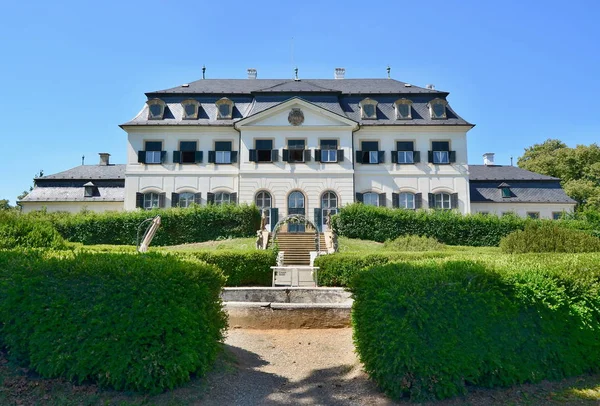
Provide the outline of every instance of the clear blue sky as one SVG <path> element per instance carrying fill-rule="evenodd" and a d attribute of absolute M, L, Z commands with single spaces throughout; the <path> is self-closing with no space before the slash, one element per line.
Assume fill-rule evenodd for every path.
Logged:
<path fill-rule="evenodd" d="M 392 68 L 392 78 L 418 85 L 435 84 L 438 90 L 450 91 L 449 102 L 460 115 L 477 126 L 468 133 L 469 163 L 481 163 L 483 152 L 496 152 L 496 163 L 505 164 L 521 155 L 525 147 L 556 137 L 572 146 L 600 141 L 600 114 L 598 99 L 600 92 L 600 1 L 513 0 L 492 2 L 478 0 L 401 2 L 329 1 L 102 1 L 32 1 L 3 1 L 0 22 L 1 132 L 0 197 L 15 201 L 17 195 L 31 185 L 33 176 L 42 168 L 47 175 L 79 165 L 83 154 L 88 164 L 98 163 L 98 152 L 109 152 L 113 163 L 125 163 L 126 133 L 117 126 L 137 115 L 145 100 L 144 92 L 175 86 L 201 78 L 201 65 L 207 65 L 207 78 L 246 78 L 246 68 L 257 67 L 259 78 L 292 78 L 294 64 L 299 67 L 300 78 L 332 78 L 335 67 L 346 67 L 346 78 L 385 77 L 387 64 Z"/>

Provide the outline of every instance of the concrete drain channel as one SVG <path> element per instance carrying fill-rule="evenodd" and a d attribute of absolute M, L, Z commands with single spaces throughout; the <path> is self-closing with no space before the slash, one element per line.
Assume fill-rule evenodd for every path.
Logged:
<path fill-rule="evenodd" d="M 352 303 L 350 293 L 341 288 L 316 287 L 312 288 L 292 287 L 241 287 L 239 288 L 224 288 L 221 295 L 224 303 L 224 307 L 229 316 L 229 328 L 259 329 L 337 328 L 350 327 L 350 315 Z"/>

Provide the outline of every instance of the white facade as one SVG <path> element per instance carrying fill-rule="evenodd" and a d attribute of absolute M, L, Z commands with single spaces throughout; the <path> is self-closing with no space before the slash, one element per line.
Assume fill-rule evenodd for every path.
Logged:
<path fill-rule="evenodd" d="M 522 217 L 534 216 L 543 219 L 553 219 L 560 216 L 564 213 L 569 213 L 573 212 L 575 204 L 571 203 L 485 203 L 473 202 L 471 204 L 472 212 L 475 213 L 494 214 L 498 216 L 509 213 L 512 213 Z"/>
<path fill-rule="evenodd" d="M 206 204 L 208 193 L 228 192 L 236 194 L 238 203 L 255 203 L 258 192 L 268 192 L 271 198 L 271 207 L 277 208 L 279 219 L 299 211 L 288 208 L 291 193 L 302 192 L 304 213 L 315 222 L 315 209 L 322 210 L 324 194 L 334 193 L 337 201 L 330 206 L 340 207 L 355 202 L 357 193 L 385 193 L 385 206 L 393 207 L 392 194 L 404 193 L 421 194 L 423 208 L 428 207 L 430 194 L 456 194 L 458 198 L 458 211 L 470 213 L 468 177 L 466 133 L 472 126 L 423 126 L 403 127 L 397 126 L 361 127 L 357 122 L 300 99 L 295 98 L 240 120 L 230 127 L 190 126 L 123 126 L 128 133 L 128 146 L 125 188 L 125 210 L 136 209 L 136 193 L 165 193 L 165 207 L 171 207 L 171 193 L 202 193 L 201 204 Z M 204 151 L 203 163 L 186 164 L 173 163 L 173 151 L 179 150 L 180 141 L 197 141 L 197 150 Z M 413 141 L 415 150 L 421 152 L 421 162 L 414 164 L 392 164 L 391 155 L 398 141 Z M 231 141 L 233 151 L 238 151 L 237 163 L 221 165 L 207 162 L 207 151 L 213 151 L 217 141 Z M 456 162 L 444 165 L 427 163 L 427 152 L 432 149 L 432 141 L 447 141 L 456 155 Z M 376 141 L 385 158 L 383 163 L 367 164 L 355 162 L 355 152 L 360 150 L 363 141 Z M 165 161 L 160 164 L 138 163 L 138 151 L 144 151 L 145 142 L 162 141 L 162 150 L 167 152 Z M 335 140 L 344 158 L 341 162 L 319 162 L 315 160 L 315 150 L 320 149 L 322 140 Z M 251 150 L 256 149 L 256 140 L 270 140 L 278 158 L 272 162 L 254 162 L 250 160 Z M 299 140 L 303 141 L 305 150 L 310 150 L 310 160 L 294 163 L 283 161 L 283 154 L 291 142 Z M 299 125 L 290 124 L 289 113 L 299 108 L 305 120 Z"/>
<path fill-rule="evenodd" d="M 18 202 L 22 208 L 22 212 L 25 213 L 44 210 L 47 212 L 61 212 L 78 213 L 87 210 L 95 212 L 120 211 L 123 211 L 124 206 L 122 201 L 114 202 L 109 202 L 105 201 L 99 202 L 83 202 L 79 201 L 67 202 L 53 202 L 49 201 L 45 202 L 27 201 Z"/>

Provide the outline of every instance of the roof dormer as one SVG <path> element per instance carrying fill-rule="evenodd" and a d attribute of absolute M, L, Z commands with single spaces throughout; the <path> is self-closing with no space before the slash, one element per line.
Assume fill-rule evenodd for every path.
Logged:
<path fill-rule="evenodd" d="M 431 119 L 446 119 L 447 117 L 446 109 L 447 105 L 447 101 L 439 98 L 437 98 L 427 103 L 430 111 L 430 115 Z"/>
<path fill-rule="evenodd" d="M 396 112 L 396 119 L 401 120 L 407 120 L 412 119 L 412 101 L 404 98 L 400 98 L 394 103 Z"/>
<path fill-rule="evenodd" d="M 200 103 L 196 100 L 192 99 L 188 99 L 181 102 L 181 103 L 183 110 L 183 114 L 182 118 L 185 120 L 194 119 L 198 119 L 199 109 Z"/>
<path fill-rule="evenodd" d="M 166 104 L 163 100 L 157 98 L 146 101 L 149 109 L 148 116 L 148 120 L 162 120 L 164 116 L 164 112 Z"/>
<path fill-rule="evenodd" d="M 217 110 L 217 119 L 232 119 L 233 112 L 234 102 L 226 97 L 223 97 L 215 103 Z"/>
<path fill-rule="evenodd" d="M 364 98 L 359 104 L 361 109 L 361 119 L 377 119 L 377 109 L 378 101 L 368 98 Z"/>

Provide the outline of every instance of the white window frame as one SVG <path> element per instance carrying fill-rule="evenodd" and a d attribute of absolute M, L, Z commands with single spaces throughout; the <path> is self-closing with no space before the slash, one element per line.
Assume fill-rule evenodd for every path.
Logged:
<path fill-rule="evenodd" d="M 368 151 L 369 153 L 369 163 L 372 164 L 378 164 L 379 162 L 378 158 L 379 154 L 379 151 Z"/>
<path fill-rule="evenodd" d="M 230 204 L 231 202 L 231 193 L 227 192 L 216 192 L 214 195 L 214 205 Z"/>
<path fill-rule="evenodd" d="M 191 205 L 195 203 L 195 194 L 192 192 L 184 192 L 179 194 L 179 198 L 178 207 L 185 208 L 190 207 Z"/>
<path fill-rule="evenodd" d="M 160 164 L 161 162 L 161 157 L 162 151 L 145 151 L 146 154 L 145 161 L 146 164 Z"/>
<path fill-rule="evenodd" d="M 428 103 L 430 114 L 431 119 L 446 119 L 447 117 L 447 101 L 439 98 L 436 98 Z M 442 105 L 443 107 L 443 114 L 439 116 L 435 114 L 435 111 L 434 106 L 436 105 Z"/>
<path fill-rule="evenodd" d="M 230 164 L 231 162 L 231 151 L 215 151 L 215 163 L 218 164 Z"/>
<path fill-rule="evenodd" d="M 377 118 L 377 108 L 378 102 L 375 100 L 369 98 L 365 98 L 359 103 L 361 111 L 361 119 L 372 120 L 376 120 Z M 364 106 L 367 106 L 365 105 L 369 105 L 373 106 L 373 115 L 369 116 L 365 114 L 365 111 Z"/>
<path fill-rule="evenodd" d="M 449 158 L 449 151 L 433 151 L 433 163 L 436 164 L 448 164 L 450 163 Z"/>
<path fill-rule="evenodd" d="M 337 162 L 337 150 L 331 149 L 324 149 L 326 150 L 321 150 L 321 162 Z"/>
<path fill-rule="evenodd" d="M 415 205 L 415 194 L 410 192 L 401 192 L 399 195 L 399 203 L 398 207 L 403 209 L 414 210 L 415 210 L 416 206 Z"/>
<path fill-rule="evenodd" d="M 414 162 L 414 151 L 396 151 L 398 152 L 397 161 L 398 164 L 413 164 Z"/>
<path fill-rule="evenodd" d="M 445 192 L 442 192 L 434 194 L 434 198 L 435 208 L 437 209 L 446 210 L 450 210 L 452 205 L 451 198 L 451 194 Z"/>
<path fill-rule="evenodd" d="M 181 102 L 182 110 L 182 118 L 185 120 L 193 119 L 197 119 L 198 118 L 199 110 L 200 103 L 196 100 L 192 99 L 188 99 Z M 194 106 L 194 111 L 191 115 L 187 113 L 186 108 L 187 105 L 191 105 Z"/>
<path fill-rule="evenodd" d="M 266 223 L 265 225 L 266 229 L 270 231 L 271 220 L 270 217 L 273 199 L 271 194 L 267 191 L 263 190 L 257 192 L 255 196 L 255 204 L 261 212 L 261 217 L 263 212 L 265 214 Z"/>
<path fill-rule="evenodd" d="M 164 101 L 160 99 L 156 98 L 154 99 L 149 100 L 145 103 L 148 105 L 148 119 L 151 120 L 162 120 L 164 116 L 165 107 L 166 105 Z M 151 107 L 155 105 L 156 105 L 160 106 L 160 110 L 159 114 L 153 114 L 151 108 Z"/>
<path fill-rule="evenodd" d="M 396 118 L 398 120 L 408 120 L 412 119 L 412 101 L 404 98 L 403 98 L 401 99 L 400 99 L 395 102 Z M 408 107 L 408 115 L 403 117 L 400 113 L 399 105 L 407 105 Z"/>
<path fill-rule="evenodd" d="M 379 194 L 374 192 L 368 192 L 363 194 L 363 204 L 368 205 L 379 207 Z M 369 200 L 373 200 L 374 198 L 374 201 L 367 201 Z"/>
<path fill-rule="evenodd" d="M 143 208 L 146 210 L 150 210 L 155 208 L 159 208 L 159 193 L 153 192 L 148 192 L 143 194 Z"/>

